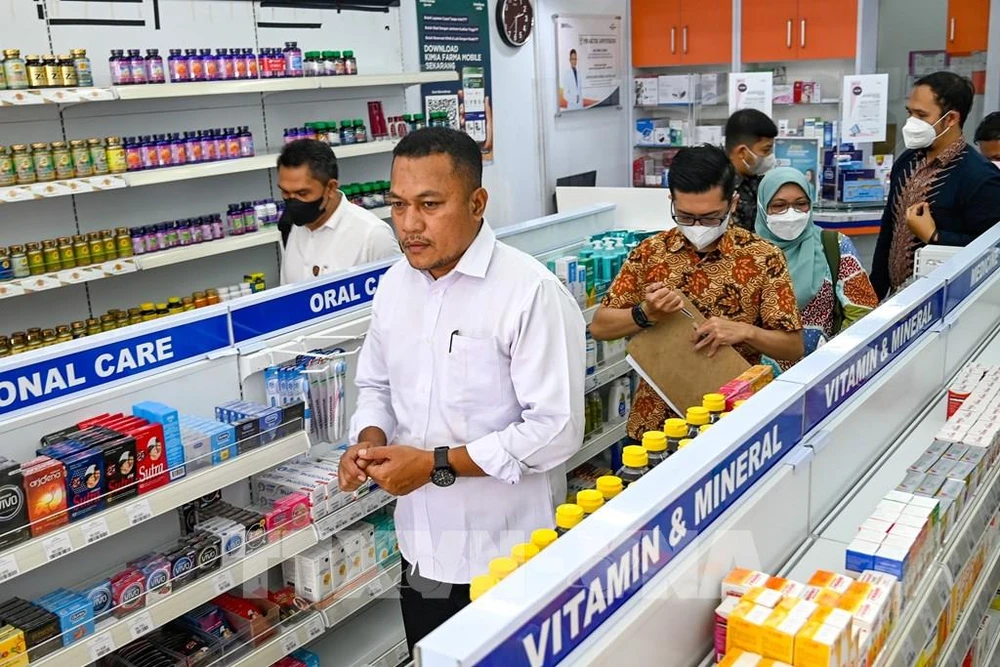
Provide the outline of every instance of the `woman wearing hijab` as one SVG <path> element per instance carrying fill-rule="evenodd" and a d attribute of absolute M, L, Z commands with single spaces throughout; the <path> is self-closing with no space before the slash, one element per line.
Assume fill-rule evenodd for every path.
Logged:
<path fill-rule="evenodd" d="M 813 223 L 812 206 L 807 179 L 803 173 L 793 168 L 781 167 L 766 173 L 759 186 L 755 230 L 758 235 L 781 249 L 786 258 L 798 307 L 802 317 L 805 354 L 809 354 L 834 336 L 865 316 L 878 305 L 878 299 L 854 245 L 849 238 L 836 232 L 823 231 Z M 780 370 L 786 370 L 791 364 L 779 363 Z"/>

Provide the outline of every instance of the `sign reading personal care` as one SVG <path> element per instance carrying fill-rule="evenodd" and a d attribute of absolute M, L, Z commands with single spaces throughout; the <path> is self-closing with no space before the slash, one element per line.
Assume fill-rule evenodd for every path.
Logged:
<path fill-rule="evenodd" d="M 867 75 L 849 75 L 844 77 L 842 95 L 841 140 L 846 143 L 882 142 L 886 137 L 888 105 L 888 74 L 869 74 Z"/>
<path fill-rule="evenodd" d="M 236 344 L 265 335 L 272 335 L 281 331 L 341 312 L 349 308 L 372 302 L 380 278 L 390 267 L 384 266 L 373 270 L 329 281 L 319 281 L 300 283 L 294 291 L 243 306 L 234 307 L 231 311 L 234 340 Z"/>
<path fill-rule="evenodd" d="M 1000 264 L 1000 256 L 998 256 L 998 249 L 991 247 L 974 263 L 953 279 L 949 281 L 946 289 L 945 308 L 944 313 L 948 314 L 963 301 L 988 278 L 994 274 Z"/>
<path fill-rule="evenodd" d="M 424 84 L 421 89 L 427 121 L 433 123 L 431 115 L 442 112 L 447 115 L 447 123 L 451 128 L 464 130 L 480 145 L 485 162 L 493 161 L 494 129 L 492 113 L 493 104 L 490 66 L 489 3 L 482 0 L 417 0 L 416 7 L 421 67 L 422 71 L 458 71 L 459 81 Z"/>
<path fill-rule="evenodd" d="M 729 77 L 729 113 L 731 114 L 739 110 L 749 108 L 759 110 L 768 116 L 772 116 L 773 96 L 773 72 L 750 72 L 744 73 L 730 72 Z"/>
<path fill-rule="evenodd" d="M 92 392 L 104 385 L 153 371 L 181 362 L 197 360 L 216 350 L 230 345 L 228 319 L 224 313 L 210 318 L 138 335 L 84 349 L 69 352 L 33 363 L 24 364 L 20 358 L 6 371 L 0 364 L 0 416 L 84 392 Z"/>
<path fill-rule="evenodd" d="M 604 15 L 557 15 L 553 17 L 556 30 L 556 67 L 558 86 L 558 111 L 576 111 L 596 107 L 620 105 L 622 79 L 621 54 L 622 26 L 621 17 Z"/>
<path fill-rule="evenodd" d="M 896 323 L 863 347 L 858 349 L 806 391 L 805 428 L 806 433 L 846 401 L 904 351 L 907 347 L 928 330 L 942 317 L 944 297 L 944 286 L 897 317 Z"/>
<path fill-rule="evenodd" d="M 800 398 L 736 448 L 718 464 L 692 484 L 664 509 L 579 577 L 566 585 L 561 592 L 478 663 L 478 667 L 549 667 L 562 661 L 654 577 L 693 540 L 770 470 L 802 438 L 802 402 Z"/>

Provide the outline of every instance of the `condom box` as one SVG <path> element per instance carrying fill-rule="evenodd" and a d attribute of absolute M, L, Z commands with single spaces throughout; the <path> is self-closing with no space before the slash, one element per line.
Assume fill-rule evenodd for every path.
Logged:
<path fill-rule="evenodd" d="M 97 622 L 101 621 L 105 616 L 111 612 L 112 606 L 112 601 L 111 584 L 110 579 L 104 578 L 76 591 L 87 598 L 93 609 L 94 617 Z"/>
<path fill-rule="evenodd" d="M 22 468 L 23 480 L 27 506 L 27 512 L 32 535 L 38 536 L 67 523 L 69 519 L 65 484 L 66 472 L 65 467 L 60 461 L 46 457 L 40 457 L 31 461 L 29 466 Z"/>
<path fill-rule="evenodd" d="M 30 538 L 31 532 L 28 526 L 28 514 L 23 475 L 21 469 L 21 464 L 15 461 L 0 457 L 0 549 L 5 549 L 24 541 Z"/>
<path fill-rule="evenodd" d="M 178 410 L 154 401 L 146 401 L 133 405 L 132 410 L 133 415 L 140 417 L 150 422 L 158 423 L 162 426 L 167 467 L 169 471 L 170 480 L 174 480 L 184 477 L 186 473 L 183 444 L 181 438 Z"/>
<path fill-rule="evenodd" d="M 36 601 L 38 605 L 52 613 L 59 619 L 60 629 L 63 645 L 67 646 L 94 633 L 94 610 L 90 602 L 86 597 L 70 591 L 60 590 L 46 596 Z"/>
<path fill-rule="evenodd" d="M 103 495 L 105 491 L 104 476 L 103 454 L 99 448 L 89 448 L 69 455 L 61 459 L 66 468 L 66 486 L 70 520 L 75 521 L 101 510 L 104 506 Z"/>

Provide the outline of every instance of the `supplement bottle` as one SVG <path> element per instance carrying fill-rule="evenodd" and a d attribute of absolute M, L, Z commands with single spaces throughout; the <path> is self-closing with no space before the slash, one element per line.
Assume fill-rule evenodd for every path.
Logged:
<path fill-rule="evenodd" d="M 622 468 L 615 474 L 622 479 L 623 488 L 626 488 L 648 472 L 648 456 L 645 449 L 641 446 L 634 445 L 630 445 L 623 448 L 622 455 Z"/>
<path fill-rule="evenodd" d="M 49 239 L 42 242 L 42 247 L 44 266 L 44 270 L 49 273 L 62 270 L 63 268 L 57 242 L 56 240 Z"/>
<path fill-rule="evenodd" d="M 69 269 L 74 268 L 77 266 L 72 239 L 69 237 L 60 237 L 57 242 L 60 259 L 63 269 Z"/>
<path fill-rule="evenodd" d="M 204 81 L 208 79 L 207 71 L 208 63 L 213 60 L 210 49 L 189 49 L 184 52 L 188 57 L 189 63 L 190 81 Z"/>
<path fill-rule="evenodd" d="M 214 150 L 214 159 L 219 160 L 227 159 L 228 155 L 227 149 L 225 132 L 220 128 L 215 128 L 213 132 Z"/>
<path fill-rule="evenodd" d="M 669 454 L 667 450 L 667 438 L 664 432 L 660 431 L 648 431 L 643 434 L 642 445 L 647 452 L 648 464 L 649 468 L 654 468 L 668 458 Z"/>
<path fill-rule="evenodd" d="M 75 167 L 69 147 L 65 142 L 60 141 L 52 143 L 52 157 L 54 165 L 55 177 L 58 180 L 70 179 L 75 177 Z"/>
<path fill-rule="evenodd" d="M 596 488 L 602 495 L 606 502 L 620 494 L 624 488 L 621 478 L 613 475 L 606 475 L 597 478 L 595 484 Z"/>
<path fill-rule="evenodd" d="M 353 124 L 356 143 L 365 143 L 368 139 L 367 129 L 362 119 L 354 119 Z"/>
<path fill-rule="evenodd" d="M 124 54 L 124 50 L 112 50 L 109 59 L 109 66 L 112 85 L 131 85 L 133 81 L 131 66 L 130 61 Z"/>
<path fill-rule="evenodd" d="M 89 242 L 86 235 L 73 235 L 73 249 L 77 267 L 82 267 L 92 264 Z"/>
<path fill-rule="evenodd" d="M 693 438 L 697 436 L 699 427 L 709 423 L 709 413 L 707 409 L 701 406 L 693 406 L 687 409 L 686 416 L 686 421 L 688 425 L 688 437 Z"/>
<path fill-rule="evenodd" d="M 159 49 L 146 49 L 145 66 L 149 83 L 154 84 L 161 84 L 166 83 L 166 76 L 163 59 L 159 53 Z"/>
<path fill-rule="evenodd" d="M 557 540 L 558 536 L 555 530 L 548 528 L 535 529 L 531 534 L 531 543 L 535 545 L 539 550 L 543 550 Z"/>
<path fill-rule="evenodd" d="M 11 355 L 15 355 L 27 351 L 27 344 L 25 332 L 13 332 L 10 339 Z"/>
<path fill-rule="evenodd" d="M 344 73 L 348 75 L 358 75 L 358 66 L 357 61 L 352 50 L 345 50 L 343 54 L 344 56 Z"/>
<path fill-rule="evenodd" d="M 353 121 L 349 120 L 342 120 L 340 124 L 340 141 L 342 145 L 353 145 L 356 141 L 356 137 L 353 126 Z"/>
<path fill-rule="evenodd" d="M 311 77 L 322 76 L 322 65 L 320 57 L 320 52 L 314 51 L 309 51 L 305 53 L 303 64 L 303 68 L 304 76 Z"/>
<path fill-rule="evenodd" d="M 323 51 L 321 55 L 320 62 L 321 74 L 324 76 L 332 76 L 336 75 L 335 57 L 333 51 Z"/>
<path fill-rule="evenodd" d="M 28 329 L 26 338 L 27 346 L 27 350 L 30 351 L 41 347 L 42 333 L 40 328 L 35 327 Z"/>
<path fill-rule="evenodd" d="M 3 65 L 7 88 L 13 90 L 27 89 L 29 85 L 25 62 L 20 56 L 20 51 L 17 49 L 8 49 L 4 51 L 4 58 Z"/>
<path fill-rule="evenodd" d="M 130 257 L 134 255 L 132 240 L 129 228 L 125 227 L 119 227 L 115 229 L 114 238 L 116 249 L 116 253 L 119 258 Z"/>
<path fill-rule="evenodd" d="M 49 87 L 59 87 L 62 83 L 62 76 L 58 59 L 53 55 L 45 55 L 42 59 L 43 65 L 45 72 L 45 77 Z"/>
<path fill-rule="evenodd" d="M 539 547 L 529 542 L 514 545 L 511 550 L 511 557 L 517 562 L 519 566 L 524 564 L 534 557 L 537 556 L 540 551 Z"/>
<path fill-rule="evenodd" d="M 92 66 L 85 49 L 72 49 L 71 53 L 77 77 L 77 84 L 81 87 L 92 87 L 94 84 Z"/>
<path fill-rule="evenodd" d="M 33 242 L 27 244 L 26 252 L 29 270 L 29 275 L 41 275 L 45 273 L 45 266 L 43 250 L 40 243 Z"/>
<path fill-rule="evenodd" d="M 247 78 L 252 79 L 259 78 L 260 74 L 258 60 L 253 52 L 252 48 L 243 48 L 243 57 L 246 64 Z"/>
<path fill-rule="evenodd" d="M 684 448 L 691 444 L 692 440 L 690 439 L 682 439 L 679 445 L 679 450 Z"/>
<path fill-rule="evenodd" d="M 81 178 L 92 176 L 94 175 L 93 164 L 90 151 L 86 141 L 80 140 L 70 140 L 70 149 L 75 169 L 76 177 Z"/>
<path fill-rule="evenodd" d="M 142 311 L 140 308 L 133 307 L 128 309 L 128 321 L 129 325 L 141 324 L 143 320 Z"/>
<path fill-rule="evenodd" d="M 23 278 L 31 275 L 26 252 L 24 246 L 20 245 L 12 245 L 10 248 L 10 257 L 12 278 Z"/>
<path fill-rule="evenodd" d="M 474 601 L 483 595 L 487 591 L 498 583 L 498 580 L 490 574 L 474 576 L 470 582 L 470 601 Z"/>
<path fill-rule="evenodd" d="M 505 556 L 492 559 L 489 564 L 489 574 L 494 577 L 497 581 L 501 581 L 512 573 L 517 569 L 518 564 L 512 557 Z"/>
<path fill-rule="evenodd" d="M 597 358 L 597 346 L 596 342 L 592 337 L 588 327 L 585 338 L 586 342 L 585 344 L 586 372 L 587 375 L 592 375 L 596 372 Z"/>
<path fill-rule="evenodd" d="M 221 302 L 221 300 L 217 289 L 210 288 L 206 290 L 206 297 L 207 305 L 215 305 Z"/>
<path fill-rule="evenodd" d="M 185 82 L 189 80 L 189 72 L 188 61 L 181 49 L 170 49 L 167 64 L 169 76 L 171 82 Z"/>
<path fill-rule="evenodd" d="M 229 50 L 223 49 L 223 58 L 221 62 L 222 76 L 225 80 L 233 80 L 237 78 L 236 65 L 237 61 L 243 62 L 241 56 L 239 56 L 236 49 Z"/>
<path fill-rule="evenodd" d="M 127 313 L 121 311 L 117 311 L 116 316 L 116 328 L 123 328 L 129 325 L 129 317 Z"/>
<path fill-rule="evenodd" d="M 59 325 L 56 329 L 57 338 L 56 342 L 59 343 L 67 342 L 73 339 L 72 332 L 70 326 L 66 325 Z"/>
<path fill-rule="evenodd" d="M 143 169 L 142 156 L 140 142 L 137 138 L 131 137 L 127 137 L 123 139 L 122 146 L 126 162 L 126 171 L 138 171 Z"/>
<path fill-rule="evenodd" d="M 32 184 L 36 182 L 35 170 L 33 157 L 26 145 L 17 144 L 11 146 L 12 156 L 16 177 L 16 184 L 21 185 Z"/>
<path fill-rule="evenodd" d="M 86 328 L 86 323 L 83 321 L 75 321 L 71 323 L 71 330 L 72 338 L 76 339 L 84 337 L 87 335 Z"/>
<path fill-rule="evenodd" d="M 96 318 L 88 318 L 86 321 L 86 335 L 89 336 L 96 335 L 102 332 L 100 320 Z"/>
<path fill-rule="evenodd" d="M 107 156 L 107 152 L 103 139 L 97 138 L 91 138 L 87 140 L 87 144 L 91 159 L 93 171 L 94 175 L 105 175 L 109 173 L 109 166 Z"/>
<path fill-rule="evenodd" d="M 27 55 L 25 59 L 25 68 L 28 80 L 28 88 L 46 88 L 51 86 L 47 80 L 44 66 L 43 66 L 41 57 L 37 55 Z M 58 86 L 60 81 L 56 81 L 54 85 Z"/>
<path fill-rule="evenodd" d="M 55 180 L 55 168 L 52 151 L 47 143 L 32 143 L 32 159 L 37 182 L 49 182 Z"/>
<path fill-rule="evenodd" d="M 10 186 L 16 184 L 17 178 L 13 158 L 9 149 L 0 145 L 0 187 L 5 186 Z"/>
<path fill-rule="evenodd" d="M 102 332 L 112 331 L 117 328 L 117 320 L 113 315 L 105 314 L 100 316 L 99 320 L 100 326 Z"/>
<path fill-rule="evenodd" d="M 704 394 L 703 401 L 703 407 L 707 409 L 709 413 L 709 423 L 713 424 L 719 421 L 722 415 L 725 411 L 725 396 L 717 393 Z"/>
<path fill-rule="evenodd" d="M 148 135 L 144 135 L 138 138 L 139 144 L 139 154 L 141 161 L 141 169 L 152 169 L 158 166 L 156 146 L 154 138 Z"/>
<path fill-rule="evenodd" d="M 75 88 L 79 86 L 77 75 L 77 70 L 73 56 L 69 54 L 58 55 L 58 61 L 61 78 L 61 85 L 66 87 Z"/>
<path fill-rule="evenodd" d="M 106 261 L 106 257 L 103 239 L 99 231 L 87 233 L 87 238 L 90 254 L 90 258 L 92 263 L 98 264 Z"/>
<path fill-rule="evenodd" d="M 584 511 L 579 505 L 567 503 L 557 506 L 555 513 L 555 522 L 556 526 L 555 531 L 559 536 L 563 535 L 580 523 L 584 517 Z"/>
<path fill-rule="evenodd" d="M 302 77 L 304 73 L 302 52 L 298 47 L 297 42 L 292 41 L 285 43 L 285 47 L 283 52 L 285 61 L 285 75 L 289 77 Z"/>
<path fill-rule="evenodd" d="M 128 165 L 126 158 L 126 152 L 119 137 L 109 137 L 107 141 L 106 154 L 107 165 L 110 173 L 115 174 L 126 173 Z"/>
<path fill-rule="evenodd" d="M 6 90 L 7 88 L 6 74 L 3 65 L 3 61 L 0 57 L 0 90 Z"/>
<path fill-rule="evenodd" d="M 229 159 L 236 159 L 241 157 L 240 135 L 236 128 L 226 128 L 225 132 L 226 158 Z"/>
<path fill-rule="evenodd" d="M 243 126 L 239 128 L 238 138 L 239 144 L 239 157 L 253 157 L 255 153 L 254 143 L 252 134 L 248 126 Z"/>
<path fill-rule="evenodd" d="M 333 57 L 334 75 L 344 75 L 346 72 L 346 67 L 344 59 L 340 51 L 333 51 Z"/>
<path fill-rule="evenodd" d="M 58 341 L 56 331 L 53 329 L 44 329 L 42 332 L 42 336 L 41 343 L 40 347 L 47 347 L 56 344 Z"/>
<path fill-rule="evenodd" d="M 128 52 L 128 65 L 131 73 L 132 83 L 137 85 L 148 83 L 149 78 L 146 66 L 146 62 L 139 49 L 130 49 Z"/>
<path fill-rule="evenodd" d="M 185 142 L 181 137 L 179 133 L 173 133 L 169 135 L 170 145 L 171 164 L 176 165 L 183 165 L 187 163 L 187 156 Z"/>
<path fill-rule="evenodd" d="M 664 430 L 667 440 L 667 451 L 668 455 L 676 452 L 679 441 L 684 438 L 688 437 L 688 426 L 685 420 L 677 418 L 670 418 L 665 421 L 664 426 Z"/>
<path fill-rule="evenodd" d="M 230 58 L 233 63 L 233 75 L 236 80 L 243 80 L 249 78 L 248 65 L 242 49 L 231 49 L 230 54 Z"/>
<path fill-rule="evenodd" d="M 595 489 L 585 489 L 578 492 L 576 496 L 576 504 L 583 509 L 585 516 L 591 515 L 603 506 L 604 502 L 604 498 L 601 492 Z"/>
<path fill-rule="evenodd" d="M 0 336 L 0 358 L 8 357 L 12 355 L 9 339 L 5 336 Z"/>
<path fill-rule="evenodd" d="M 9 249 L 0 245 L 0 281 L 5 281 L 13 278 L 13 272 Z"/>
<path fill-rule="evenodd" d="M 161 167 L 172 166 L 172 158 L 171 141 L 167 135 L 160 134 L 154 136 L 154 139 L 157 165 Z"/>

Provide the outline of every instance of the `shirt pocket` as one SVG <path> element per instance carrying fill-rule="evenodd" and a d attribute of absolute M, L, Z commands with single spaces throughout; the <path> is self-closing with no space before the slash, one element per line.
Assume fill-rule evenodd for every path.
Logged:
<path fill-rule="evenodd" d="M 455 334 L 451 339 L 447 362 L 447 370 L 445 377 L 447 384 L 444 394 L 448 403 L 466 410 L 477 408 L 493 408 L 503 404 L 503 392 L 500 374 L 504 359 L 497 340 L 493 338 L 477 338 Z"/>

